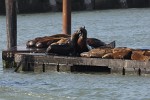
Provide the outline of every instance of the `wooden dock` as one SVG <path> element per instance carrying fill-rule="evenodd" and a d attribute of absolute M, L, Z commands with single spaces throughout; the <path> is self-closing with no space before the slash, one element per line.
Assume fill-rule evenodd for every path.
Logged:
<path fill-rule="evenodd" d="M 23 49 L 19 49 L 18 50 L 17 43 L 17 21 L 16 4 L 16 0 L 5 0 L 6 8 L 6 19 L 7 25 L 6 23 L 7 37 L 7 50 L 2 51 L 3 68 L 15 68 L 15 70 L 13 71 L 19 72 L 23 71 L 40 72 L 58 71 L 59 72 L 98 72 L 115 73 L 119 73 L 123 75 L 125 75 L 128 73 L 140 75 L 145 74 L 150 74 L 150 61 L 144 61 L 117 59 L 110 59 L 94 58 L 74 57 L 66 56 L 46 55 L 44 49 L 26 49 L 28 48 Z M 63 32 L 61 33 L 67 34 L 71 34 L 71 4 L 70 0 L 63 0 Z M 16 47 L 17 47 L 17 48 L 13 48 Z"/>
<path fill-rule="evenodd" d="M 5 66 L 11 66 L 11 68 L 15 68 L 16 73 L 17 72 L 23 72 L 21 71 L 29 72 L 27 71 L 39 73 L 44 72 L 49 72 L 53 71 L 62 72 L 105 72 L 110 74 L 112 73 L 123 74 L 121 75 L 132 74 L 141 75 L 146 74 L 150 74 L 150 61 L 141 61 L 131 60 L 115 59 L 111 59 L 93 58 L 75 57 L 64 56 L 46 55 L 46 54 L 41 52 L 37 53 L 35 53 L 32 51 L 3 51 L 3 64 L 5 65 L 4 68 L 9 68 Z"/>

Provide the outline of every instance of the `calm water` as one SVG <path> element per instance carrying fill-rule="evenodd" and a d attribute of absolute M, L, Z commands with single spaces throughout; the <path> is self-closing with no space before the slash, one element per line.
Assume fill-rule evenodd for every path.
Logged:
<path fill-rule="evenodd" d="M 133 75 L 121 76 L 123 75 L 111 75 L 96 73 L 97 74 L 75 73 L 60 73 L 56 72 L 37 74 L 39 73 L 14 73 L 13 70 L 3 70 L 2 66 L 1 57 L 0 59 L 0 100 L 53 100 L 115 100 L 150 100 L 150 75 L 141 76 L 141 77 Z M 102 40 L 107 43 L 116 40 L 117 46 L 125 46 L 135 48 L 150 48 L 150 8 L 146 9 L 130 9 L 110 10 L 106 10 L 87 12 L 73 12 L 72 17 L 72 33 L 79 27 L 84 25 L 87 29 L 88 33 L 88 37 L 96 37 Z M 61 13 L 42 13 L 40 14 L 28 14 L 18 15 L 18 45 L 23 45 L 28 39 L 32 39 L 36 37 L 42 36 L 53 35 L 51 34 L 61 33 L 62 29 L 62 17 Z M 1 35 L 0 44 L 0 49 L 1 51 L 6 48 L 6 29 L 5 16 L 0 16 L 0 37 Z"/>

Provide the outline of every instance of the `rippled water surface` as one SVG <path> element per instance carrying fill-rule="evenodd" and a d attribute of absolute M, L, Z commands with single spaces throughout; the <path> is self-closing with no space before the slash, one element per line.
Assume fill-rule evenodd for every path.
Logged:
<path fill-rule="evenodd" d="M 79 73 L 60 73 L 56 72 L 46 73 L 16 73 L 11 70 L 3 70 L 2 65 L 2 60 L 0 57 L 0 100 L 53 100 L 115 100 L 150 100 L 150 85 L 150 75 L 142 76 L 129 75 L 125 76 L 113 74 L 103 74 L 97 73 L 93 74 Z M 85 26 L 88 32 L 88 37 L 96 37 L 107 43 L 116 40 L 116 46 L 125 46 L 135 48 L 150 48 L 150 40 L 149 42 L 150 34 L 150 9 L 149 8 L 145 9 L 128 9 L 108 10 L 104 10 L 87 12 L 72 12 L 72 32 L 74 32 L 77 28 L 81 26 Z M 58 12 L 56 13 L 51 13 L 29 14 L 24 14 L 18 15 L 18 45 L 24 45 L 27 40 L 32 39 L 36 37 L 50 35 L 62 32 L 62 13 Z M 6 25 L 5 16 L 0 16 L 0 49 L 1 51 L 6 48 Z"/>

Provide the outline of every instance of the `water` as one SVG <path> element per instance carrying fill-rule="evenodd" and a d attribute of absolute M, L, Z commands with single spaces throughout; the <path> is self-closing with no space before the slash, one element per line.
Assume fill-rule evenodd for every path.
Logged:
<path fill-rule="evenodd" d="M 96 74 L 76 73 L 60 73 L 56 72 L 46 73 L 16 73 L 11 70 L 3 70 L 2 66 L 2 62 L 0 62 L 0 100 L 53 100 L 115 100 L 150 100 L 150 86 L 149 88 L 150 80 L 150 75 L 145 75 L 140 77 L 133 75 L 129 75 L 125 76 L 113 74 L 114 75 L 95 73 Z M 104 10 L 88 12 L 73 12 L 72 17 L 72 32 L 74 32 L 77 28 L 81 26 L 85 26 L 88 32 L 88 37 L 96 37 L 102 40 L 107 43 L 116 40 L 117 46 L 125 46 L 135 48 L 150 48 L 150 40 L 149 42 L 150 34 L 150 8 L 145 9 L 126 9 L 108 10 Z M 62 14 L 58 12 L 56 13 L 27 14 L 18 15 L 18 45 L 24 45 L 27 40 L 32 39 L 36 37 L 50 35 L 62 32 Z M 0 44 L 0 50 L 2 51 L 6 46 L 6 25 L 5 16 L 0 16 L 0 37 L 1 35 Z M 1 57 L 0 61 L 2 61 Z"/>

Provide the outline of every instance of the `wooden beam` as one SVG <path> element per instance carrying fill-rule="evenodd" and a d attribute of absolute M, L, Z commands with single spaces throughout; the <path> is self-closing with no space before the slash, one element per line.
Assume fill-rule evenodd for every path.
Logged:
<path fill-rule="evenodd" d="M 71 34 L 71 0 L 63 0 L 63 34 Z"/>
<path fill-rule="evenodd" d="M 17 21 L 16 6 L 16 0 L 5 0 L 6 10 L 6 24 L 7 38 L 7 49 L 11 49 L 13 47 L 17 46 Z"/>

